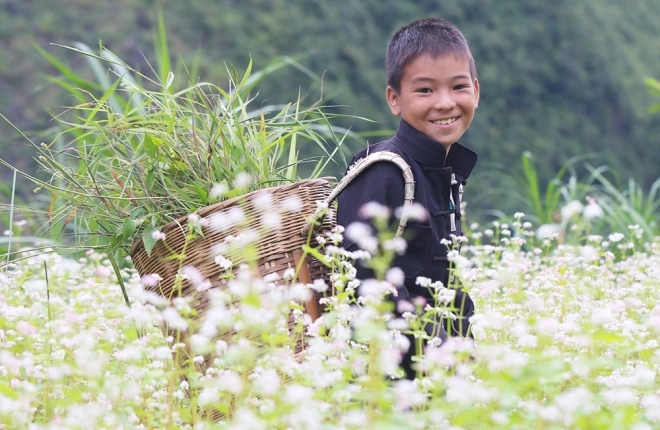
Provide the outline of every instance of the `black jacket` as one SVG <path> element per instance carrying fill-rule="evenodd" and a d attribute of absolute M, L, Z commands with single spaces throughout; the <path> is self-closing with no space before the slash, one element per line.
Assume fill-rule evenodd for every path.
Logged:
<path fill-rule="evenodd" d="M 447 287 L 449 276 L 446 245 L 439 243 L 443 239 L 449 239 L 451 234 L 462 236 L 459 186 L 465 183 L 477 161 L 477 154 L 458 143 L 452 145 L 448 154 L 442 144 L 429 138 L 402 120 L 395 135 L 388 140 L 371 145 L 354 155 L 352 163 L 372 152 L 387 150 L 401 155 L 411 167 L 415 183 L 414 201 L 424 206 L 429 214 L 426 222 L 409 221 L 403 236 L 409 242 L 406 253 L 395 258 L 393 265 L 401 268 L 406 275 L 405 288 L 399 290 L 398 300 L 421 296 L 431 300 L 430 291 L 415 284 L 418 276 L 427 277 L 434 281 L 439 280 Z M 404 204 L 404 179 L 400 168 L 392 163 L 385 161 L 370 165 L 339 194 L 337 218 L 339 224 L 345 227 L 356 221 L 367 221 L 360 218 L 359 209 L 365 203 L 375 201 L 394 210 Z M 373 277 L 373 272 L 358 264 L 358 280 Z M 342 247 L 354 251 L 358 246 L 346 238 Z M 452 173 L 456 179 L 452 186 Z"/>

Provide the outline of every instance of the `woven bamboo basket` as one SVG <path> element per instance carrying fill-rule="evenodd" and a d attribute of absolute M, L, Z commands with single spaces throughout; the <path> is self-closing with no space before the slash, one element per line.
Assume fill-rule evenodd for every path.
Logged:
<path fill-rule="evenodd" d="M 410 168 L 400 156 L 390 152 L 376 152 L 354 164 L 342 180 L 333 188 L 327 179 L 302 180 L 296 183 L 263 189 L 206 207 L 196 212 L 201 219 L 209 219 L 220 214 L 226 213 L 236 206 L 240 206 L 248 223 L 241 225 L 240 229 L 259 229 L 262 213 L 280 213 L 280 227 L 259 238 L 257 243 L 259 276 L 264 276 L 275 273 L 282 277 L 283 272 L 290 268 L 297 269 L 298 281 L 309 284 L 315 279 L 330 277 L 327 268 L 319 261 L 303 252 L 303 245 L 317 246 L 315 237 L 328 231 L 336 225 L 336 214 L 331 204 L 339 193 L 364 169 L 375 162 L 386 161 L 396 163 L 402 170 L 405 182 L 405 206 L 413 203 L 414 183 Z M 219 231 L 202 223 L 202 236 L 186 244 L 187 216 L 165 226 L 160 230 L 166 234 L 166 242 L 158 241 L 148 255 L 142 241 L 136 242 L 129 251 L 139 275 L 158 274 L 162 279 L 157 286 L 147 288 L 168 299 L 181 296 L 191 297 L 196 314 L 195 319 L 203 319 L 209 304 L 208 293 L 198 291 L 190 282 L 177 276 L 181 267 L 194 266 L 211 284 L 210 289 L 227 287 L 227 273 L 216 263 L 214 247 L 230 236 L 239 234 L 239 228 L 233 227 Z M 314 321 L 323 311 L 318 294 L 305 303 L 305 310 Z M 296 198 L 300 204 L 298 210 L 282 213 L 281 204 L 289 198 Z M 317 212 L 320 203 L 327 205 L 329 209 L 323 218 L 313 225 L 309 222 Z M 163 332 L 186 344 L 188 334 L 163 327 Z M 203 372 L 209 367 L 213 358 L 210 354 L 202 364 L 197 365 L 199 370 Z M 304 348 L 304 338 L 296 339 L 296 354 Z M 398 236 L 402 233 L 406 223 L 405 215 L 400 221 Z M 181 261 L 170 257 L 177 254 L 186 256 Z M 243 261 L 232 259 L 234 269 Z M 267 194 L 269 198 L 260 198 Z"/>

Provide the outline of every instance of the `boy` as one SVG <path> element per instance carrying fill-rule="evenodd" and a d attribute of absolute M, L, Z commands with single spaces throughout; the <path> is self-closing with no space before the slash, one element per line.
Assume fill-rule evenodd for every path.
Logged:
<path fill-rule="evenodd" d="M 386 56 L 387 80 L 386 97 L 392 114 L 402 117 L 396 134 L 388 140 L 371 145 L 354 155 L 353 162 L 372 152 L 387 150 L 400 155 L 411 167 L 415 183 L 414 203 L 423 205 L 427 213 L 426 221 L 409 222 L 404 233 L 408 245 L 405 253 L 396 257 L 391 265 L 401 268 L 405 275 L 404 285 L 393 299 L 400 312 L 407 302 L 423 299 L 433 304 L 432 292 L 416 283 L 418 277 L 425 277 L 455 287 L 455 281 L 450 285 L 450 269 L 447 257 L 448 246 L 441 240 L 462 235 L 461 227 L 460 196 L 462 188 L 476 163 L 477 154 L 456 142 L 470 126 L 479 100 L 479 88 L 474 61 L 466 39 L 458 28 L 443 19 L 427 18 L 414 21 L 398 29 L 392 36 L 388 44 Z M 355 222 L 370 222 L 360 216 L 360 209 L 366 202 L 376 202 L 389 208 L 393 212 L 404 204 L 404 180 L 400 168 L 389 162 L 378 162 L 370 166 L 357 176 L 338 196 L 338 223 L 346 227 Z M 472 300 L 465 292 L 457 290 L 453 306 L 458 309 L 458 319 L 444 323 L 447 332 L 441 333 L 441 338 L 446 339 L 448 331 L 452 336 L 471 336 L 468 319 L 474 312 Z M 412 345 L 401 364 L 409 379 L 415 377 L 410 358 L 415 352 Z M 357 279 L 373 278 L 373 272 L 357 263 Z M 343 245 L 346 250 L 357 250 L 356 243 L 345 237 Z"/>

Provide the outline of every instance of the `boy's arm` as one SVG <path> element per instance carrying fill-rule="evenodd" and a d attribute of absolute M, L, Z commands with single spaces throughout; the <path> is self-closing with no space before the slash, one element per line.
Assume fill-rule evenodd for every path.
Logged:
<path fill-rule="evenodd" d="M 375 202 L 389 209 L 390 225 L 392 229 L 399 221 L 393 217 L 394 210 L 402 206 L 404 202 L 404 192 L 405 182 L 400 168 L 394 164 L 386 161 L 373 164 L 360 173 L 339 195 L 337 199 L 338 204 L 337 215 L 338 224 L 347 227 L 354 222 L 362 222 L 370 227 L 372 234 L 377 235 L 371 220 L 361 216 L 360 210 L 365 203 Z M 373 271 L 357 262 L 356 266 L 358 279 L 367 279 L 374 277 Z M 354 240 L 345 237 L 342 245 L 346 250 L 355 251 L 358 247 Z"/>

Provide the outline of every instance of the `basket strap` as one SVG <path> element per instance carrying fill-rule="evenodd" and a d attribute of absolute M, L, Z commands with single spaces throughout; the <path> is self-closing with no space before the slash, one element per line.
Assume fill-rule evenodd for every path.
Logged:
<path fill-rule="evenodd" d="M 396 164 L 402 171 L 404 178 L 405 185 L 404 192 L 404 201 L 403 208 L 398 228 L 396 233 L 396 237 L 401 237 L 407 224 L 409 208 L 413 203 L 415 184 L 411 168 L 401 156 L 391 151 L 381 151 L 372 153 L 365 157 L 360 159 L 351 166 L 349 168 L 346 174 L 331 192 L 324 202 L 328 207 L 338 195 L 348 185 L 365 169 L 369 166 L 377 162 L 386 161 Z"/>

